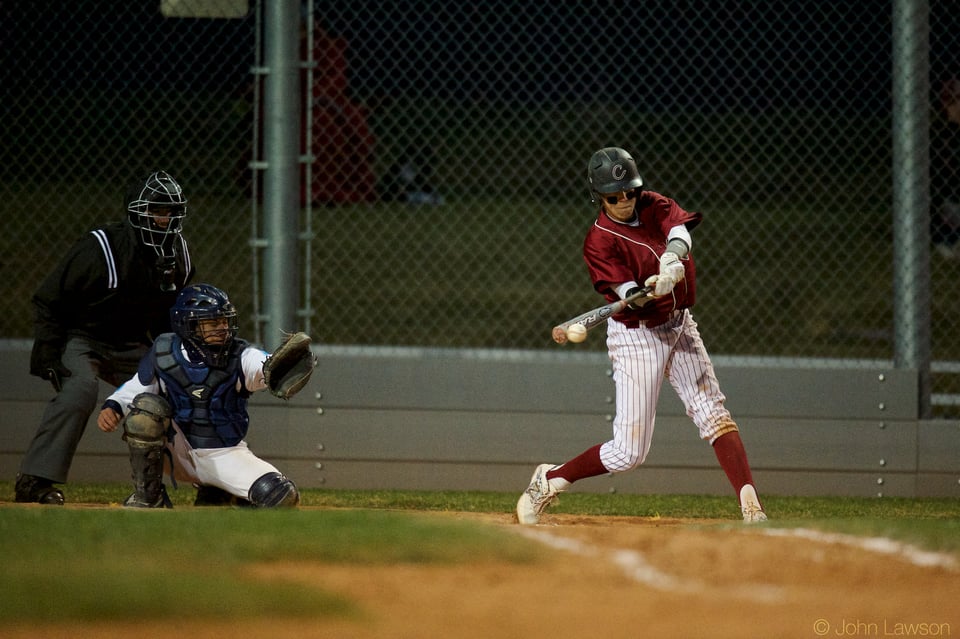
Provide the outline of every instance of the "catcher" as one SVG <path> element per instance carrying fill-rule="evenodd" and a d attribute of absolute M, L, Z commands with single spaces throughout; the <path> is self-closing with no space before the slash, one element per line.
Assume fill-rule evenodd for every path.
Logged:
<path fill-rule="evenodd" d="M 162 479 L 165 455 L 169 458 L 171 480 L 191 481 L 197 489 L 195 505 L 251 505 L 255 507 L 294 507 L 301 499 L 296 485 L 270 464 L 254 455 L 244 440 L 249 426 L 248 397 L 254 392 L 266 389 L 283 400 L 294 396 L 308 381 L 316 365 L 309 336 L 303 333 L 290 334 L 272 356 L 237 337 L 237 311 L 223 291 L 206 283 L 184 287 L 170 311 L 172 332 L 160 335 L 140 364 L 138 373 L 107 398 L 98 416 L 98 428 L 109 433 L 123 426 L 123 437 L 129 446 L 134 492 L 123 502 L 126 507 L 159 508 L 172 506 Z"/>

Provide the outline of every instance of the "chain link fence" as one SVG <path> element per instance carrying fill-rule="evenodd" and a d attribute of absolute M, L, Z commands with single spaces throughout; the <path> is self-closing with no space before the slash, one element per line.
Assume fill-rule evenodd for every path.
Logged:
<path fill-rule="evenodd" d="M 304 259 L 309 285 L 305 323 L 326 344 L 525 349 L 551 349 L 550 326 L 598 303 L 580 256 L 582 238 L 594 216 L 585 181 L 586 160 L 600 146 L 621 145 L 633 154 L 649 187 L 706 216 L 694 236 L 699 288 L 695 315 L 714 355 L 871 360 L 893 358 L 893 299 L 910 291 L 894 291 L 891 152 L 892 16 L 890 2 L 533 2 L 517 0 L 406 3 L 318 1 L 301 7 L 304 96 L 304 183 Z M 6 312 L 0 316 L 0 336 L 31 337 L 30 295 L 57 257 L 88 227 L 123 216 L 123 190 L 157 166 L 180 180 L 190 201 L 185 230 L 200 277 L 226 289 L 242 311 L 244 333 L 256 334 L 257 169 L 262 116 L 258 80 L 263 10 L 254 0 L 190 0 L 41 2 L 2 0 L 0 19 L 4 48 L 0 196 Z M 960 358 L 956 285 L 960 252 L 944 242 L 930 247 L 932 357 L 943 371 Z M 929 15 L 930 117 L 934 133 L 942 126 L 941 84 L 958 69 L 958 14 L 951 3 L 932 2 Z M 936 145 L 930 155 L 932 175 L 957 158 Z M 603 350 L 602 338 L 575 348 Z M 945 376 L 935 391 L 952 392 Z"/>

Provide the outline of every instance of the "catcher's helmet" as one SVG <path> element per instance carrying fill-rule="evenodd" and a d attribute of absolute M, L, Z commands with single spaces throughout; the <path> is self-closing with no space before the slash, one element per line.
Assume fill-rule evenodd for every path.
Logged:
<path fill-rule="evenodd" d="M 238 329 L 237 311 L 225 292 L 214 286 L 207 284 L 194 284 L 186 287 L 180 292 L 170 312 L 171 325 L 174 331 L 183 341 L 192 359 L 200 359 L 210 366 L 221 367 L 226 363 L 226 356 Z M 222 344 L 208 344 L 199 330 L 199 321 L 227 318 L 227 334 Z"/>
<path fill-rule="evenodd" d="M 147 246 L 154 248 L 158 255 L 172 255 L 172 239 L 181 232 L 183 220 L 186 216 L 186 207 L 187 201 L 180 186 L 174 178 L 164 171 L 156 171 L 147 177 L 143 183 L 131 189 L 126 201 L 129 223 L 139 231 L 141 241 Z"/>
<path fill-rule="evenodd" d="M 643 187 L 643 181 L 638 171 L 636 163 L 630 154 L 622 148 L 614 147 L 607 147 L 595 152 L 589 160 L 587 174 L 591 196 L 591 201 L 596 202 L 595 194 L 607 194 L 630 190 Z"/>

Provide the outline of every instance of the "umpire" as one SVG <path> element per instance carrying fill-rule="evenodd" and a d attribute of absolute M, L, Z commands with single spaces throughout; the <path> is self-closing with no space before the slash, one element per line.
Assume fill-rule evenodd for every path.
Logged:
<path fill-rule="evenodd" d="M 15 501 L 63 505 L 64 493 L 55 485 L 65 483 L 76 449 L 99 397 L 99 378 L 115 387 L 131 377 L 156 335 L 169 331 L 169 311 L 178 294 L 194 275 L 186 242 L 181 233 L 187 202 L 177 181 L 165 171 L 155 171 L 129 191 L 126 200 L 127 220 L 98 227 L 78 240 L 51 273 L 44 280 L 33 296 L 35 335 L 29 373 L 51 382 L 57 394 L 47 405 L 40 424 L 23 458 L 16 481 Z"/>

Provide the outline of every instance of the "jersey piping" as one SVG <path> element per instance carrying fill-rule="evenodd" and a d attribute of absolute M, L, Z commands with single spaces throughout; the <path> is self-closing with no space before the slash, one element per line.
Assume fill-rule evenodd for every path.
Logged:
<path fill-rule="evenodd" d="M 176 236 L 179 239 L 182 250 L 182 254 L 184 262 L 184 278 L 183 283 L 185 287 L 189 279 L 192 267 L 190 255 L 185 238 L 180 233 Z"/>
<path fill-rule="evenodd" d="M 612 230 L 601 226 L 598 222 L 594 222 L 594 225 L 597 229 L 611 234 L 626 241 L 636 244 L 636 245 L 645 247 L 649 249 L 655 253 L 654 249 L 647 243 L 636 240 Z"/>
<path fill-rule="evenodd" d="M 116 289 L 118 285 L 117 269 L 112 249 L 106 234 L 102 229 L 98 229 L 91 232 L 98 242 L 105 257 L 107 269 L 107 289 Z M 189 264 L 189 257 L 186 262 Z M 186 271 L 189 272 L 189 265 Z"/>

